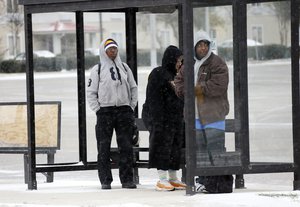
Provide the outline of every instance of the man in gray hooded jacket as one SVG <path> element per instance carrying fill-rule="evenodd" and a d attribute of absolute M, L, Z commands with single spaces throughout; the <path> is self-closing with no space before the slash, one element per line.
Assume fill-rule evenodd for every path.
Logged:
<path fill-rule="evenodd" d="M 113 39 L 109 38 L 104 40 L 100 46 L 100 63 L 96 65 L 92 68 L 87 88 L 87 100 L 91 108 L 97 115 L 96 133 L 98 156 L 98 173 L 102 188 L 103 189 L 111 189 L 111 183 L 113 180 L 111 171 L 110 154 L 111 141 L 114 129 L 116 133 L 116 138 L 120 155 L 119 168 L 119 176 L 122 184 L 122 188 L 137 188 L 133 181 L 133 155 L 132 140 L 134 128 L 134 112 L 137 102 L 137 86 L 131 70 L 128 65 L 121 61 L 118 51 L 118 45 Z"/>

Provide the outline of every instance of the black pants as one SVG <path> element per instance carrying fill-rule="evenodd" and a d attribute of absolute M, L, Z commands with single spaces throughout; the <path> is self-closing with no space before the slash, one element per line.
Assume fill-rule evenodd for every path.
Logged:
<path fill-rule="evenodd" d="M 128 106 L 121 106 L 119 107 L 102 107 L 97 114 L 96 136 L 97 140 L 98 158 L 98 174 L 101 184 L 110 184 L 113 180 L 111 170 L 110 155 L 111 139 L 112 141 L 113 130 L 115 130 L 117 143 L 120 157 L 119 164 L 119 175 L 121 183 L 126 183 L 133 182 L 133 150 L 132 143 L 133 133 L 134 115 L 132 109 Z"/>

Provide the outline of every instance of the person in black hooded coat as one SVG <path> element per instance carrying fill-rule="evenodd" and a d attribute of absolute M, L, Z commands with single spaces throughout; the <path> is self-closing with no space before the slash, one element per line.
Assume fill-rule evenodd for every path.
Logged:
<path fill-rule="evenodd" d="M 146 103 L 149 108 L 149 114 L 151 122 L 151 126 L 149 128 L 150 135 L 149 158 L 149 168 L 157 168 L 159 177 L 156 187 L 157 190 L 164 190 L 171 191 L 175 189 L 185 189 L 186 185 L 178 180 L 176 173 L 180 168 L 181 151 L 184 141 L 183 126 L 183 111 L 184 103 L 175 93 L 172 83 L 178 71 L 183 66 L 183 56 L 181 51 L 176 47 L 171 45 L 165 50 L 162 61 L 162 66 L 153 69 L 149 76 L 146 93 Z M 167 173 L 170 176 L 167 178 Z"/>

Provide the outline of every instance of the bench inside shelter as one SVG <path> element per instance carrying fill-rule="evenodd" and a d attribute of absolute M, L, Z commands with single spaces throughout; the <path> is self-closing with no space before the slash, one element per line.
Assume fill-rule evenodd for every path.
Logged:
<path fill-rule="evenodd" d="M 24 154 L 24 175 L 25 183 L 28 183 L 28 169 L 29 165 L 28 160 L 28 142 L 27 119 L 27 107 L 26 102 L 0 102 L 0 153 L 9 154 Z M 54 156 L 56 151 L 60 149 L 60 140 L 61 118 L 61 102 L 55 101 L 49 102 L 35 102 L 36 132 L 36 154 L 47 154 L 47 163 L 50 164 L 54 163 Z M 46 180 L 48 182 L 53 182 L 53 172 L 45 172 Z"/>

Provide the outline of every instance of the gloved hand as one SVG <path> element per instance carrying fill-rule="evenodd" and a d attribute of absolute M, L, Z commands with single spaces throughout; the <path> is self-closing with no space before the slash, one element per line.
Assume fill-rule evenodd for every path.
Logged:
<path fill-rule="evenodd" d="M 197 100 L 199 103 L 203 103 L 204 101 L 204 97 L 203 92 L 200 85 L 196 85 L 195 88 L 195 95 L 197 99 Z"/>

